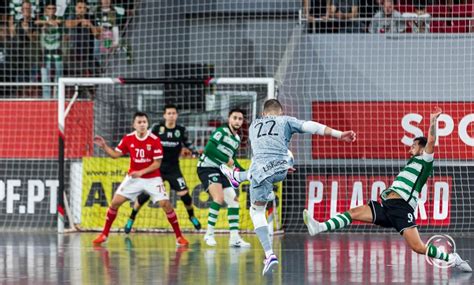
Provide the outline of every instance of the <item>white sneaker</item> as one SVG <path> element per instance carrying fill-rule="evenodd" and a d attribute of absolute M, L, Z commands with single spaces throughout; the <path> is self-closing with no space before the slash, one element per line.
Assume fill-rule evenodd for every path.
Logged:
<path fill-rule="evenodd" d="M 472 272 L 472 268 L 471 267 L 468 263 L 468 262 L 463 260 L 459 255 L 458 253 L 453 253 L 454 259 L 454 267 L 455 267 L 464 272 Z"/>
<path fill-rule="evenodd" d="M 221 171 L 228 180 L 232 187 L 236 190 L 239 188 L 240 183 L 235 179 L 234 174 L 234 169 L 230 167 L 225 164 L 221 164 L 220 167 L 220 169 Z"/>
<path fill-rule="evenodd" d="M 212 246 L 212 247 L 216 246 L 217 243 L 214 237 L 214 234 L 205 233 L 207 234 L 204 235 L 204 240 L 208 246 Z"/>
<path fill-rule="evenodd" d="M 304 222 L 308 229 L 310 236 L 313 236 L 319 233 L 320 231 L 319 222 L 315 220 L 310 216 L 309 212 L 305 209 L 303 212 L 303 218 Z"/>
<path fill-rule="evenodd" d="M 264 267 L 262 273 L 262 275 L 264 275 L 268 272 L 272 272 L 274 267 L 279 264 L 277 257 L 273 254 L 264 260 Z"/>
<path fill-rule="evenodd" d="M 243 240 L 240 236 L 241 235 L 237 235 L 235 236 L 231 236 L 229 240 L 229 246 L 232 247 L 243 248 L 247 248 L 251 247 L 250 243 L 247 242 Z"/>

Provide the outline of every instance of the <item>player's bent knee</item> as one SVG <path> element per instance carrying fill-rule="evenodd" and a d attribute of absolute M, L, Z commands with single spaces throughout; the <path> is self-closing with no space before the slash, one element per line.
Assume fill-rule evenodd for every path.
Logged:
<path fill-rule="evenodd" d="M 162 200 L 158 202 L 160 207 L 166 212 L 168 212 L 172 210 L 173 209 L 171 204 L 169 200 Z"/>
<path fill-rule="evenodd" d="M 238 200 L 234 189 L 230 187 L 224 189 L 224 200 L 230 209 L 231 208 L 238 208 L 239 206 Z"/>
<path fill-rule="evenodd" d="M 252 204 L 250 208 L 250 216 L 254 225 L 255 230 L 256 229 L 261 227 L 268 226 L 268 223 L 265 217 L 265 205 L 258 205 Z"/>
<path fill-rule="evenodd" d="M 425 254 L 426 252 L 426 246 L 422 243 L 418 243 L 410 245 L 412 250 L 417 253 L 420 254 Z"/>
<path fill-rule="evenodd" d="M 115 210 L 117 210 L 122 204 L 128 200 L 126 197 L 119 195 L 115 195 L 111 202 L 110 207 L 111 208 Z"/>
<path fill-rule="evenodd" d="M 373 218 L 372 217 L 372 213 L 369 206 L 367 205 L 362 205 L 348 210 L 348 212 L 353 220 L 361 221 L 366 222 L 372 222 Z"/>

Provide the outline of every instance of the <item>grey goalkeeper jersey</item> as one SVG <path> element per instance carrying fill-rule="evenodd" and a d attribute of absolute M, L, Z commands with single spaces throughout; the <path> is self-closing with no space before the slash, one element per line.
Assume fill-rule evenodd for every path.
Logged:
<path fill-rule="evenodd" d="M 251 143 L 252 153 L 252 162 L 249 170 L 251 178 L 259 183 L 275 173 L 286 170 L 292 166 L 292 158 L 289 157 L 288 148 L 289 143 L 293 134 L 298 133 L 303 133 L 302 126 L 305 121 L 299 120 L 293 117 L 287 116 L 266 116 L 253 121 L 249 129 L 249 138 Z"/>

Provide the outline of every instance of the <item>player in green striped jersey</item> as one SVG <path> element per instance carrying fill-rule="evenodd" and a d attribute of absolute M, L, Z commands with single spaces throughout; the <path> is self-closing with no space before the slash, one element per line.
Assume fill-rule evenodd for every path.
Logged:
<path fill-rule="evenodd" d="M 465 261 L 456 253 L 449 254 L 431 244 L 425 244 L 421 239 L 417 227 L 414 214 L 422 188 L 433 170 L 434 150 L 436 139 L 436 132 L 437 120 L 442 112 L 440 108 L 436 107 L 430 118 L 430 124 L 428 138 L 422 137 L 415 138 L 409 152 L 412 156 L 405 167 L 400 172 L 390 187 L 382 192 L 381 196 L 382 202 L 381 204 L 376 201 L 369 201 L 368 204 L 353 208 L 346 212 L 337 215 L 325 222 L 321 223 L 313 219 L 305 209 L 303 213 L 304 222 L 307 226 L 310 235 L 314 235 L 320 232 L 336 230 L 348 226 L 353 220 L 362 222 L 371 223 L 384 227 L 393 227 L 404 237 L 406 242 L 415 253 L 426 254 L 430 257 L 452 263 L 462 271 L 471 272 L 472 270 L 468 263 Z"/>
<path fill-rule="evenodd" d="M 228 208 L 228 217 L 230 229 L 230 236 L 229 245 L 233 247 L 250 247 L 250 244 L 244 241 L 239 234 L 239 202 L 234 188 L 220 170 L 220 165 L 223 164 L 241 169 L 242 168 L 236 159 L 237 151 L 241 142 L 238 132 L 242 125 L 244 120 L 243 112 L 239 109 L 233 109 L 229 112 L 228 123 L 218 128 L 212 133 L 203 153 L 199 159 L 197 170 L 198 175 L 205 189 L 207 189 L 212 197 L 212 201 L 209 208 L 208 225 L 204 239 L 208 246 L 215 246 L 216 242 L 214 238 L 214 227 L 217 220 L 220 209 L 225 202 Z"/>

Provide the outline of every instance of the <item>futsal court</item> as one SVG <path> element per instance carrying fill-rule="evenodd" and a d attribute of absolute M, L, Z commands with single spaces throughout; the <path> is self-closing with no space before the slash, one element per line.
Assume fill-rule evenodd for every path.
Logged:
<path fill-rule="evenodd" d="M 2 233 L 0 240 L 1 284 L 200 284 L 243 284 L 247 285 L 264 284 L 474 284 L 472 273 L 464 273 L 452 268 L 442 269 L 432 266 L 425 261 L 425 257 L 411 252 L 406 246 L 401 237 L 396 234 L 376 234 L 340 233 L 324 234 L 313 237 L 302 233 L 279 235 L 274 238 L 274 249 L 281 262 L 275 271 L 267 276 L 262 276 L 263 261 L 264 257 L 256 236 L 252 234 L 242 236 L 253 245 L 250 249 L 228 248 L 228 234 L 217 235 L 218 246 L 212 249 L 204 244 L 201 234 L 187 234 L 191 246 L 184 248 L 176 248 L 174 236 L 170 234 L 142 233 L 129 235 L 112 233 L 107 243 L 100 247 L 93 247 L 91 241 L 97 233 L 80 233 L 59 235 L 51 233 L 20 233 Z M 474 238 L 470 236 L 454 236 L 458 252 L 466 259 L 474 260 Z"/>

